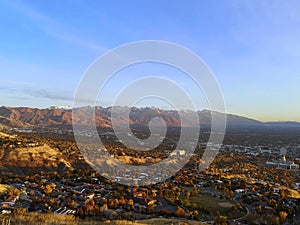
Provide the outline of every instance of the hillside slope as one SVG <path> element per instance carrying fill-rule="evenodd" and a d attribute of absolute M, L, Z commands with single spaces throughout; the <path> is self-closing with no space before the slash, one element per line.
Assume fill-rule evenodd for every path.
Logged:
<path fill-rule="evenodd" d="M 124 115 L 128 108 L 124 107 L 110 107 L 104 108 L 99 106 L 95 108 L 95 120 L 98 127 L 112 128 L 111 119 L 112 110 L 114 109 L 115 115 L 115 120 L 116 124 L 121 126 L 129 124 L 135 126 L 147 126 L 152 118 L 159 117 L 163 119 L 168 126 L 174 127 L 181 126 L 192 127 L 200 123 L 200 125 L 211 125 L 211 115 L 218 117 L 223 115 L 221 113 L 207 110 L 197 111 L 199 112 L 189 111 L 182 111 L 178 112 L 173 110 L 163 110 L 151 107 L 141 108 L 131 108 L 130 114 L 129 118 Z M 72 110 L 68 109 L 61 109 L 55 108 L 41 109 L 25 107 L 19 107 L 15 108 L 2 106 L 0 109 L 0 124 L 7 126 L 14 127 L 43 126 L 72 126 Z M 294 122 L 271 122 L 265 123 L 252 119 L 246 117 L 229 114 L 227 114 L 227 127 L 246 127 L 269 126 L 279 126 L 283 127 L 287 126 L 300 127 L 300 123 Z M 92 109 L 89 106 L 74 110 L 80 115 L 80 125 L 86 126 L 90 126 L 92 121 L 88 116 L 84 116 L 86 112 L 91 112 Z M 184 122 L 180 120 L 179 113 L 185 116 Z M 197 113 L 199 117 L 199 121 L 194 119 Z M 157 123 L 153 125 L 162 125 Z"/>

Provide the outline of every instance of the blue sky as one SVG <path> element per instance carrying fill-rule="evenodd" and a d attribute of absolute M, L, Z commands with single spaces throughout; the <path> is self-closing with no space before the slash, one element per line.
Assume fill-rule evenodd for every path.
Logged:
<path fill-rule="evenodd" d="M 192 50 L 206 62 L 214 73 L 223 92 L 227 112 L 246 116 L 266 121 L 287 120 L 300 121 L 300 2 L 295 0 L 283 1 L 238 0 L 210 1 L 154 1 L 73 1 L 69 0 L 39 1 L 16 1 L 2 0 L 0 4 L 0 105 L 39 107 L 43 108 L 53 105 L 72 105 L 74 93 L 85 71 L 92 62 L 109 50 L 125 43 L 143 40 L 162 40 L 176 43 Z M 110 104 L 115 93 L 123 87 L 120 87 L 144 74 L 140 67 L 136 70 L 129 70 L 118 78 L 112 79 L 105 89 L 99 102 L 105 106 Z M 184 75 L 170 69 L 154 69 L 152 73 L 162 73 L 186 89 L 195 101 L 199 101 L 198 108 L 208 108 L 203 97 Z"/>

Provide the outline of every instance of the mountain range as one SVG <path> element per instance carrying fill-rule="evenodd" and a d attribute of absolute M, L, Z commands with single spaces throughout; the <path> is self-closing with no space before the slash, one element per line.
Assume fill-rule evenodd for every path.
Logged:
<path fill-rule="evenodd" d="M 193 111 L 180 111 L 180 113 L 184 114 L 186 119 L 182 124 L 178 112 L 173 110 L 164 110 L 152 107 L 138 108 L 132 107 L 130 113 L 130 118 L 126 117 L 124 112 L 129 109 L 122 106 L 114 106 L 114 112 L 116 112 L 116 124 L 123 125 L 129 124 L 135 126 L 146 126 L 153 117 L 161 117 L 168 126 L 193 126 L 200 121 L 200 125 L 210 125 L 212 113 L 216 116 L 223 114 L 214 111 L 204 110 L 195 112 Z M 0 109 L 0 125 L 10 127 L 21 127 L 44 126 L 72 126 L 72 108 L 56 107 L 51 107 L 46 109 L 42 109 L 25 107 L 10 107 L 2 106 Z M 227 127 L 260 127 L 264 126 L 293 127 L 300 127 L 300 123 L 296 122 L 263 122 L 245 117 L 229 114 L 227 114 Z M 101 127 L 110 128 L 111 126 L 111 117 L 112 107 L 103 107 L 97 106 L 95 109 L 95 119 L 97 126 Z M 83 126 L 87 126 L 91 123 L 90 119 L 86 118 L 80 121 Z M 79 109 L 74 109 L 81 113 L 82 113 L 86 110 L 91 110 L 90 106 Z M 199 121 L 195 121 L 192 115 L 195 115 L 196 112 L 199 117 Z"/>

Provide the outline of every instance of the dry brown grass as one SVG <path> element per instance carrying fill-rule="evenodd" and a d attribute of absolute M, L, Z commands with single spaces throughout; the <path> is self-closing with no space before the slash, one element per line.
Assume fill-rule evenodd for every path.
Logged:
<path fill-rule="evenodd" d="M 43 224 L 52 225 L 73 225 L 77 224 L 75 221 L 75 217 L 73 216 L 66 215 L 46 214 L 35 213 L 32 213 L 28 214 L 16 215 L 2 216 L 0 221 L 1 221 L 3 225 L 39 225 Z"/>
<path fill-rule="evenodd" d="M 183 220 L 175 219 L 170 219 L 156 218 L 131 222 L 133 221 L 120 220 L 103 222 L 95 221 L 85 221 L 77 219 L 74 216 L 70 215 L 45 214 L 35 213 L 30 213 L 28 214 L 16 215 L 0 216 L 0 224 L 3 225 L 45 225 L 43 224 L 50 225 L 93 225 L 100 224 L 105 225 L 109 224 L 122 225 L 148 225 L 152 224 L 159 225 L 172 224 L 176 223 L 184 225 L 204 225 L 206 224 L 196 221 Z"/>
<path fill-rule="evenodd" d="M 0 197 L 1 197 L 6 194 L 10 192 L 14 192 L 12 191 L 17 190 L 16 188 L 10 185 L 2 184 L 0 184 Z"/>
<path fill-rule="evenodd" d="M 0 137 L 4 137 L 5 138 L 6 137 L 11 138 L 15 138 L 15 137 L 5 133 L 1 132 L 0 133 Z M 0 128 L 1 128 L 1 127 L 0 126 Z"/>
<path fill-rule="evenodd" d="M 0 194 L 3 193 L 5 193 L 14 188 L 13 186 L 5 184 L 0 184 Z"/>
<path fill-rule="evenodd" d="M 288 190 L 289 194 L 287 195 L 292 198 L 300 199 L 300 193 L 296 190 L 291 189 L 284 186 L 280 186 L 279 188 L 283 190 Z"/>
<path fill-rule="evenodd" d="M 22 148 L 17 148 L 12 151 L 11 150 L 8 154 L 8 160 L 12 161 L 13 162 L 17 161 L 21 164 L 23 163 L 25 164 L 31 162 L 31 164 L 35 164 L 38 166 L 42 166 L 45 164 L 45 160 L 49 165 L 52 164 L 54 165 L 60 162 L 64 163 L 68 168 L 72 167 L 70 163 L 63 159 L 63 157 L 61 153 L 47 145 L 43 145 L 43 146 L 34 147 Z"/>
<path fill-rule="evenodd" d="M 130 156 L 118 156 L 117 159 L 122 162 L 128 164 L 138 164 L 136 165 L 145 164 L 150 164 L 157 163 L 161 161 L 162 161 L 162 159 L 156 158 L 137 158 Z"/>

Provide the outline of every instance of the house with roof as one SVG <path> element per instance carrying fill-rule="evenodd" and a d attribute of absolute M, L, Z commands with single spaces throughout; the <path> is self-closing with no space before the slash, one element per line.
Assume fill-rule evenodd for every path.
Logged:
<path fill-rule="evenodd" d="M 14 206 L 19 198 L 19 196 L 13 195 L 9 196 L 3 203 L 2 201 L 2 204 L 6 204 L 12 207 Z"/>

